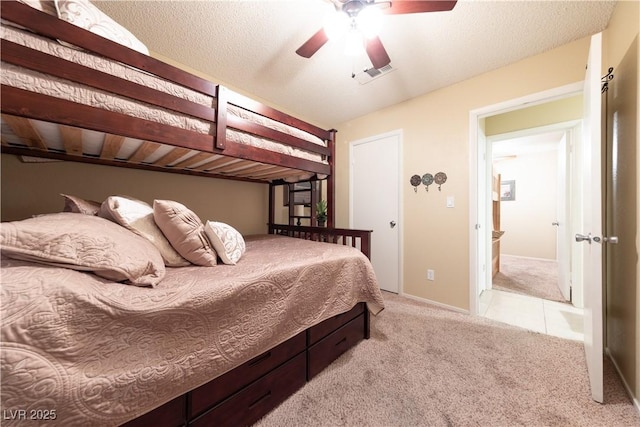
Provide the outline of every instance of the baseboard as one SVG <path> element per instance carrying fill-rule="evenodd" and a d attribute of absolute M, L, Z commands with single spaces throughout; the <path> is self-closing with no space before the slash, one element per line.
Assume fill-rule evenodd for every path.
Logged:
<path fill-rule="evenodd" d="M 634 396 L 633 392 L 623 376 L 619 367 L 615 360 L 612 356 L 610 351 L 608 347 L 605 349 L 605 353 L 611 361 L 618 375 L 621 380 L 626 391 L 633 403 L 634 408 L 640 413 L 640 402 L 637 397 Z"/>
<path fill-rule="evenodd" d="M 516 258 L 533 260 L 542 261 L 548 261 L 557 262 L 557 259 L 553 259 L 534 257 L 524 256 L 518 255 L 514 255 L 501 253 L 500 256 L 506 256 Z"/>
<path fill-rule="evenodd" d="M 470 314 L 469 310 L 462 309 L 458 307 L 449 305 L 431 300 L 424 298 L 404 293 L 398 295 L 400 295 L 407 298 L 426 303 L 434 305 L 444 309 L 457 312 L 466 314 Z"/>

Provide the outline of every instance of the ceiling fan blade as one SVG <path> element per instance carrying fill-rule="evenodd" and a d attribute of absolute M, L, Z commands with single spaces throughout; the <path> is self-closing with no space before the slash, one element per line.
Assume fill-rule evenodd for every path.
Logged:
<path fill-rule="evenodd" d="M 390 2 L 390 7 L 381 9 L 384 14 L 400 14 L 421 13 L 428 12 L 449 11 L 453 9 L 457 2 L 456 0 L 451 1 L 433 0 L 416 0 L 410 1 L 394 1 Z"/>
<path fill-rule="evenodd" d="M 314 54 L 329 40 L 323 28 L 318 31 L 301 46 L 296 50 L 296 53 L 301 56 L 306 58 L 310 58 Z"/>
<path fill-rule="evenodd" d="M 368 39 L 366 43 L 366 51 L 368 56 L 371 61 L 374 68 L 379 69 L 389 64 L 391 61 L 379 37 L 373 37 L 375 38 Z"/>

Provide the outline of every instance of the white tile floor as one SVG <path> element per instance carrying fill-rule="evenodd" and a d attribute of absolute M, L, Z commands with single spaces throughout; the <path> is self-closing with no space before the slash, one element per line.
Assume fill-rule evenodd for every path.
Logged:
<path fill-rule="evenodd" d="M 483 291 L 480 297 L 480 315 L 494 320 L 550 335 L 578 341 L 584 341 L 583 324 L 583 316 L 582 309 L 577 308 L 570 304 L 551 301 L 519 294 L 492 289 Z"/>

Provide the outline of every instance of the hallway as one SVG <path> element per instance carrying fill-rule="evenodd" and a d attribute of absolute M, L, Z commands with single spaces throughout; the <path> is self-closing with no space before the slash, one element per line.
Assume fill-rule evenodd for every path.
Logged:
<path fill-rule="evenodd" d="M 483 291 L 480 297 L 480 315 L 494 320 L 531 330 L 537 332 L 562 338 L 579 341 L 584 341 L 583 313 L 581 309 L 577 308 L 570 304 L 546 300 L 535 297 L 493 289 Z"/>

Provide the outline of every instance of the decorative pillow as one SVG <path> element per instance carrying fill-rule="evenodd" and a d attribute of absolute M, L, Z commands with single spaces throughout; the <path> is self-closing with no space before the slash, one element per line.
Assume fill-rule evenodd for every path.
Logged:
<path fill-rule="evenodd" d="M 230 264 L 235 265 L 244 253 L 246 248 L 244 240 L 242 236 L 236 229 L 229 225 L 221 222 L 207 221 L 204 228 L 205 233 L 218 255 L 225 264 Z"/>
<path fill-rule="evenodd" d="M 154 221 L 153 208 L 148 204 L 142 201 L 136 199 L 123 196 L 109 196 L 102 204 L 100 211 L 100 216 L 113 221 L 133 232 L 149 240 L 159 251 L 167 267 L 177 267 L 190 265 L 189 261 L 183 258 L 171 245 Z"/>
<path fill-rule="evenodd" d="M 204 266 L 215 266 L 217 263 L 217 255 L 214 249 L 209 242 L 204 231 L 204 225 L 198 216 L 186 207 L 178 202 L 165 200 L 154 200 L 153 209 L 155 222 L 176 251 L 193 264 Z"/>
<path fill-rule="evenodd" d="M 156 285 L 165 276 L 165 267 L 159 252 L 148 240 L 136 235 L 122 227 L 98 216 L 64 213 L 48 214 L 19 221 L 7 222 L 2 223 L 0 229 L 0 245 L 2 254 L 11 258 L 68 268 L 83 271 L 89 271 L 113 281 L 125 281 L 138 286 Z"/>
<path fill-rule="evenodd" d="M 57 12 L 59 18 L 108 39 L 147 55 L 149 54 L 147 47 L 141 42 L 130 32 L 119 24 L 114 21 L 87 0 L 56 0 L 55 4 Z"/>
<path fill-rule="evenodd" d="M 19 0 L 19 2 L 23 3 L 31 7 L 46 13 L 53 16 L 57 15 L 56 9 L 53 1 L 41 0 Z"/>
<path fill-rule="evenodd" d="M 100 202 L 90 200 L 86 200 L 76 196 L 61 194 L 64 199 L 64 203 L 63 212 L 67 212 L 78 213 L 89 215 L 97 215 L 100 210 L 101 206 Z"/>

